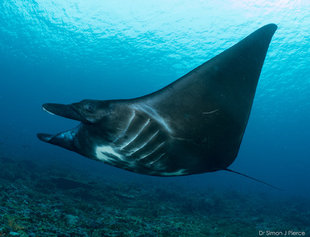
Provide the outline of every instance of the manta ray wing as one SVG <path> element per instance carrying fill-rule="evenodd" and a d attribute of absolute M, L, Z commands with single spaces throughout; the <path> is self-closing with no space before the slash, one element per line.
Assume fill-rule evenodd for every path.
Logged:
<path fill-rule="evenodd" d="M 258 81 L 270 41 L 277 27 L 275 24 L 269 24 L 259 29 L 238 43 L 195 69 L 171 84 L 160 90 L 149 95 L 137 98 L 134 102 L 153 109 L 167 124 L 175 141 L 175 145 L 176 149 L 172 149 L 174 154 L 178 154 L 176 159 L 185 159 L 185 163 L 193 162 L 192 156 L 200 156 L 193 165 L 197 167 L 207 167 L 208 171 L 223 169 L 227 168 L 236 158 L 248 120 L 254 97 Z M 189 155 L 182 147 L 191 147 L 186 149 L 191 151 Z"/>

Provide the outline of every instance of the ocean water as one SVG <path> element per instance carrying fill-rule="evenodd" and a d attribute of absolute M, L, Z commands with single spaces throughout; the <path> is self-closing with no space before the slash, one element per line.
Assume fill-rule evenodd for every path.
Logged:
<path fill-rule="evenodd" d="M 1 167 L 9 174 L 3 175 L 2 188 L 14 185 L 19 189 L 35 180 L 53 178 L 53 184 L 66 183 L 62 178 L 78 173 L 79 182 L 105 180 L 110 186 L 117 186 L 118 194 L 108 196 L 118 201 L 110 205 L 110 212 L 104 212 L 117 219 L 115 226 L 120 222 L 114 210 L 127 215 L 121 216 L 125 221 L 129 210 L 140 210 L 139 223 L 148 223 L 143 232 L 137 234 L 136 225 L 113 232 L 111 226 L 106 227 L 110 232 L 90 233 L 91 226 L 82 227 L 75 223 L 73 229 L 78 227 L 90 236 L 170 236 L 195 236 L 198 232 L 203 236 L 239 236 L 259 236 L 259 230 L 283 231 L 288 230 L 305 231 L 310 225 L 310 153 L 309 149 L 310 119 L 310 3 L 306 0 L 292 1 L 286 0 L 258 1 L 234 0 L 206 1 L 174 0 L 144 1 L 54 0 L 0 0 L 0 15 L 0 155 L 5 161 L 12 159 Z M 77 122 L 47 114 L 40 108 L 43 103 L 50 102 L 67 104 L 87 99 L 117 99 L 138 97 L 162 88 L 236 43 L 260 27 L 269 23 L 276 23 L 278 28 L 271 42 L 259 81 L 248 125 L 237 158 L 230 168 L 265 181 L 282 189 L 278 191 L 240 176 L 223 171 L 183 177 L 161 178 L 136 174 L 93 161 L 61 148 L 40 142 L 35 135 L 39 132 L 55 133 L 75 127 Z M 148 208 L 164 201 L 167 197 L 180 203 L 185 201 L 177 195 L 187 195 L 186 198 L 207 197 L 216 193 L 228 207 L 230 198 L 234 200 L 232 206 L 247 200 L 247 207 L 260 206 L 267 209 L 279 200 L 285 204 L 270 212 L 247 234 L 228 232 L 229 227 L 216 224 L 210 229 L 223 232 L 200 232 L 199 225 L 194 228 L 196 232 L 188 232 L 182 229 L 183 221 L 171 221 L 162 226 L 147 219 Z M 31 224 L 22 223 L 25 228 L 0 229 L 0 236 L 14 232 L 31 236 L 29 232 L 41 236 L 51 230 L 30 231 Z M 280 210 L 289 210 L 295 222 L 283 222 L 281 228 L 270 223 L 283 218 L 275 214 Z M 80 214 L 74 208 L 62 212 L 69 224 Z M 134 201 L 129 197 L 118 199 L 122 195 L 135 195 L 125 188 L 134 186 L 146 190 L 144 195 L 138 190 Z M 247 215 L 229 212 L 225 218 L 236 220 L 247 219 Z M 190 198 L 188 209 L 202 208 L 206 204 Z M 173 209 L 180 210 L 179 206 L 170 207 L 163 203 L 159 206 L 168 206 L 155 217 L 159 218 Z M 9 223 L 5 213 L 7 209 L 0 207 L 1 225 Z M 224 215 L 225 209 L 209 204 L 208 208 Z M 159 189 L 164 194 L 157 199 L 147 202 Z M 12 195 L 11 200 L 16 202 L 15 210 L 21 210 L 17 197 Z M 163 231 L 179 223 L 181 230 Z M 207 213 L 199 214 L 206 218 L 211 215 L 215 224 L 218 218 Z M 19 173 L 22 177 L 10 179 L 6 177 Z M 191 218 L 188 214 L 176 212 L 182 217 Z M 59 232 L 55 231 L 44 236 L 56 236 Z M 235 229 L 242 229 L 246 227 L 232 224 Z M 75 188 L 74 183 L 68 183 L 70 190 Z M 64 200 L 70 200 L 71 196 L 65 193 Z M 44 167 L 32 169 L 32 164 Z M 258 201 L 256 194 L 265 197 Z M 239 193 L 232 197 L 227 192 Z M 44 223 L 53 223 L 48 221 L 38 217 Z M 18 163 L 25 159 L 30 163 Z M 14 161 L 17 165 L 5 165 Z M 151 226 L 158 225 L 157 232 Z M 84 236 L 77 232 L 72 236 Z M 137 208 L 140 200 L 142 209 Z M 39 172 L 38 177 L 31 172 Z M 131 203 L 130 209 L 125 203 Z M 86 197 L 81 202 L 88 202 Z"/>

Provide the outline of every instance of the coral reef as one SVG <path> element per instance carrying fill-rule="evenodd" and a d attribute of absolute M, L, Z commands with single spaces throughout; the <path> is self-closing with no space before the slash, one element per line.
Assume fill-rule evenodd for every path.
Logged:
<path fill-rule="evenodd" d="M 69 172 L 58 168 L 36 164 L 28 160 L 16 160 L 0 157 L 0 236 L 20 236 L 24 237 L 47 236 L 90 236 L 94 237 L 101 236 L 161 236 L 165 237 L 182 236 L 244 236 L 249 237 L 258 235 L 258 230 L 292 230 L 310 233 L 310 201 L 305 199 L 292 200 L 288 199 L 277 200 L 273 199 L 267 200 L 262 195 L 246 194 L 230 191 L 208 190 L 204 192 L 200 190 L 185 190 L 179 187 L 171 187 L 167 188 L 163 185 L 150 185 L 132 182 L 124 183 L 119 183 L 115 180 L 99 180 L 86 176 L 74 169 Z"/>

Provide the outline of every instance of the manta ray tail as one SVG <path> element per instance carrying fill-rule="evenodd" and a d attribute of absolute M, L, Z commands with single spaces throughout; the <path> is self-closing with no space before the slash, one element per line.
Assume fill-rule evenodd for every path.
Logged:
<path fill-rule="evenodd" d="M 268 186 L 278 190 L 283 190 L 277 187 L 267 183 L 263 181 L 247 175 L 233 170 L 227 168 L 223 170 L 240 175 L 255 181 L 261 183 L 262 183 Z"/>

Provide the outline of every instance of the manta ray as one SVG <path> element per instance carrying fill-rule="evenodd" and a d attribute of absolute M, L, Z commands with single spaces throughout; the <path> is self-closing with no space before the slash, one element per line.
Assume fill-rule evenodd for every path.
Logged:
<path fill-rule="evenodd" d="M 44 104 L 43 109 L 49 113 L 75 120 L 80 121 L 80 125 L 70 130 L 53 135 L 39 133 L 37 137 L 41 140 L 78 153 L 91 159 L 98 160 L 110 165 L 138 173 L 156 176 L 176 176 L 196 174 L 224 170 L 237 173 L 260 182 L 264 182 L 232 170 L 228 168 L 236 159 L 249 117 L 258 81 L 269 45 L 272 37 L 277 28 L 276 24 L 269 24 L 257 30 L 236 44 L 160 90 L 144 96 L 131 99 L 101 100 L 86 100 L 68 105 L 51 103 Z"/>

